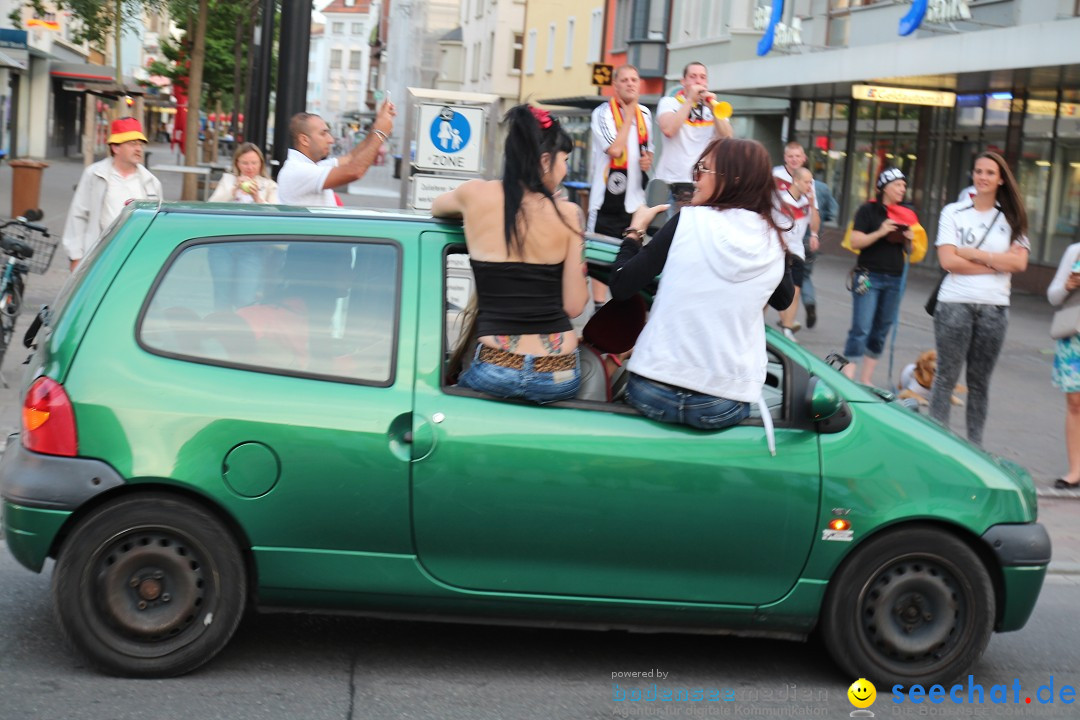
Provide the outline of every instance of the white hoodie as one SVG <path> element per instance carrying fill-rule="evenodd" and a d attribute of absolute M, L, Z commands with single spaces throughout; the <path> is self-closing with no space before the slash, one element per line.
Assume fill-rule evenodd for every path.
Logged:
<path fill-rule="evenodd" d="M 766 374 L 767 363 L 763 309 L 784 275 L 784 252 L 776 232 L 755 212 L 738 209 L 719 211 L 712 208 L 691 206 L 682 209 L 648 322 L 637 342 L 628 369 L 645 378 L 709 395 L 739 401 L 756 402 L 760 397 Z"/>

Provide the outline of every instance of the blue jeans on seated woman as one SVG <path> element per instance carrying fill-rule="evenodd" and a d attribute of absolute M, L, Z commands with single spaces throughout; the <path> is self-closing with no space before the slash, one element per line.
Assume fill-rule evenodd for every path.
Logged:
<path fill-rule="evenodd" d="M 869 272 L 870 287 L 864 294 L 860 295 L 852 291 L 853 304 L 852 323 L 844 348 L 844 354 L 850 361 L 864 356 L 876 359 L 882 354 L 888 334 L 893 324 L 901 299 L 902 276 L 875 272 Z"/>
<path fill-rule="evenodd" d="M 705 430 L 717 430 L 737 424 L 749 416 L 750 403 L 721 398 L 653 381 L 630 372 L 627 390 L 627 401 L 649 419 L 661 422 L 686 425 Z"/>
<path fill-rule="evenodd" d="M 578 361 L 573 369 L 553 372 L 538 372 L 533 367 L 535 360 L 543 356 L 523 355 L 524 365 L 520 370 L 480 361 L 479 354 L 482 346 L 477 344 L 471 365 L 459 376 L 458 385 L 500 398 L 523 399 L 540 404 L 544 404 L 573 399 L 579 390 L 581 380 L 579 350 L 575 348 L 574 355 Z"/>

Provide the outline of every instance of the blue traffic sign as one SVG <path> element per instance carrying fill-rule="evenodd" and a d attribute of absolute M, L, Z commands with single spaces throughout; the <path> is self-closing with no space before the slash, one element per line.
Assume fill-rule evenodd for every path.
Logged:
<path fill-rule="evenodd" d="M 448 107 L 443 107 L 438 115 L 430 126 L 429 134 L 432 142 L 437 150 L 449 154 L 457 153 L 467 147 L 471 134 L 470 125 L 465 116 Z"/>

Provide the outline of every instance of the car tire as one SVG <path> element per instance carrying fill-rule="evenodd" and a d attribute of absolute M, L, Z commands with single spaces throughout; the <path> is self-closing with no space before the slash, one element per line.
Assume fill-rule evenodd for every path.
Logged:
<path fill-rule="evenodd" d="M 821 635 L 831 656 L 851 679 L 866 678 L 878 684 L 927 685 L 949 682 L 969 668 L 985 650 L 993 630 L 995 615 L 995 597 L 991 578 L 981 558 L 961 539 L 934 526 L 904 526 L 871 539 L 852 553 L 830 581 L 822 613 Z"/>
<path fill-rule="evenodd" d="M 95 509 L 75 527 L 62 544 L 53 574 L 54 610 L 65 638 L 92 665 L 108 673 L 132 677 L 170 677 L 190 672 L 215 656 L 231 638 L 243 614 L 247 590 L 245 563 L 234 537 L 218 519 L 196 505 L 173 496 L 157 493 L 130 497 Z"/>

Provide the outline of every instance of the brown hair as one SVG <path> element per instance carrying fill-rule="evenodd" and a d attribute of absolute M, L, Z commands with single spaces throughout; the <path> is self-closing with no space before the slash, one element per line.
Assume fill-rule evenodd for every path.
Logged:
<path fill-rule="evenodd" d="M 245 142 L 238 145 L 233 155 L 231 168 L 234 174 L 238 177 L 241 175 L 238 167 L 238 161 L 241 156 L 249 152 L 254 152 L 258 155 L 260 162 L 259 176 L 269 177 L 268 171 L 264 156 L 260 149 L 253 143 L 249 142 Z"/>
<path fill-rule="evenodd" d="M 719 209 L 746 209 L 757 213 L 776 231 L 782 247 L 787 251 L 787 246 L 782 237 L 782 231 L 774 215 L 780 201 L 776 191 L 769 154 L 761 143 L 753 140 L 733 138 L 718 138 L 709 143 L 698 160 L 711 157 L 716 179 L 714 192 L 702 205 Z"/>
<path fill-rule="evenodd" d="M 984 151 L 974 159 L 990 159 L 998 166 L 999 173 L 1004 181 L 997 189 L 995 199 L 1012 230 L 1011 240 L 1015 241 L 1027 234 L 1028 228 L 1027 213 L 1014 176 L 1011 170 L 1002 156 L 992 151 Z"/>

